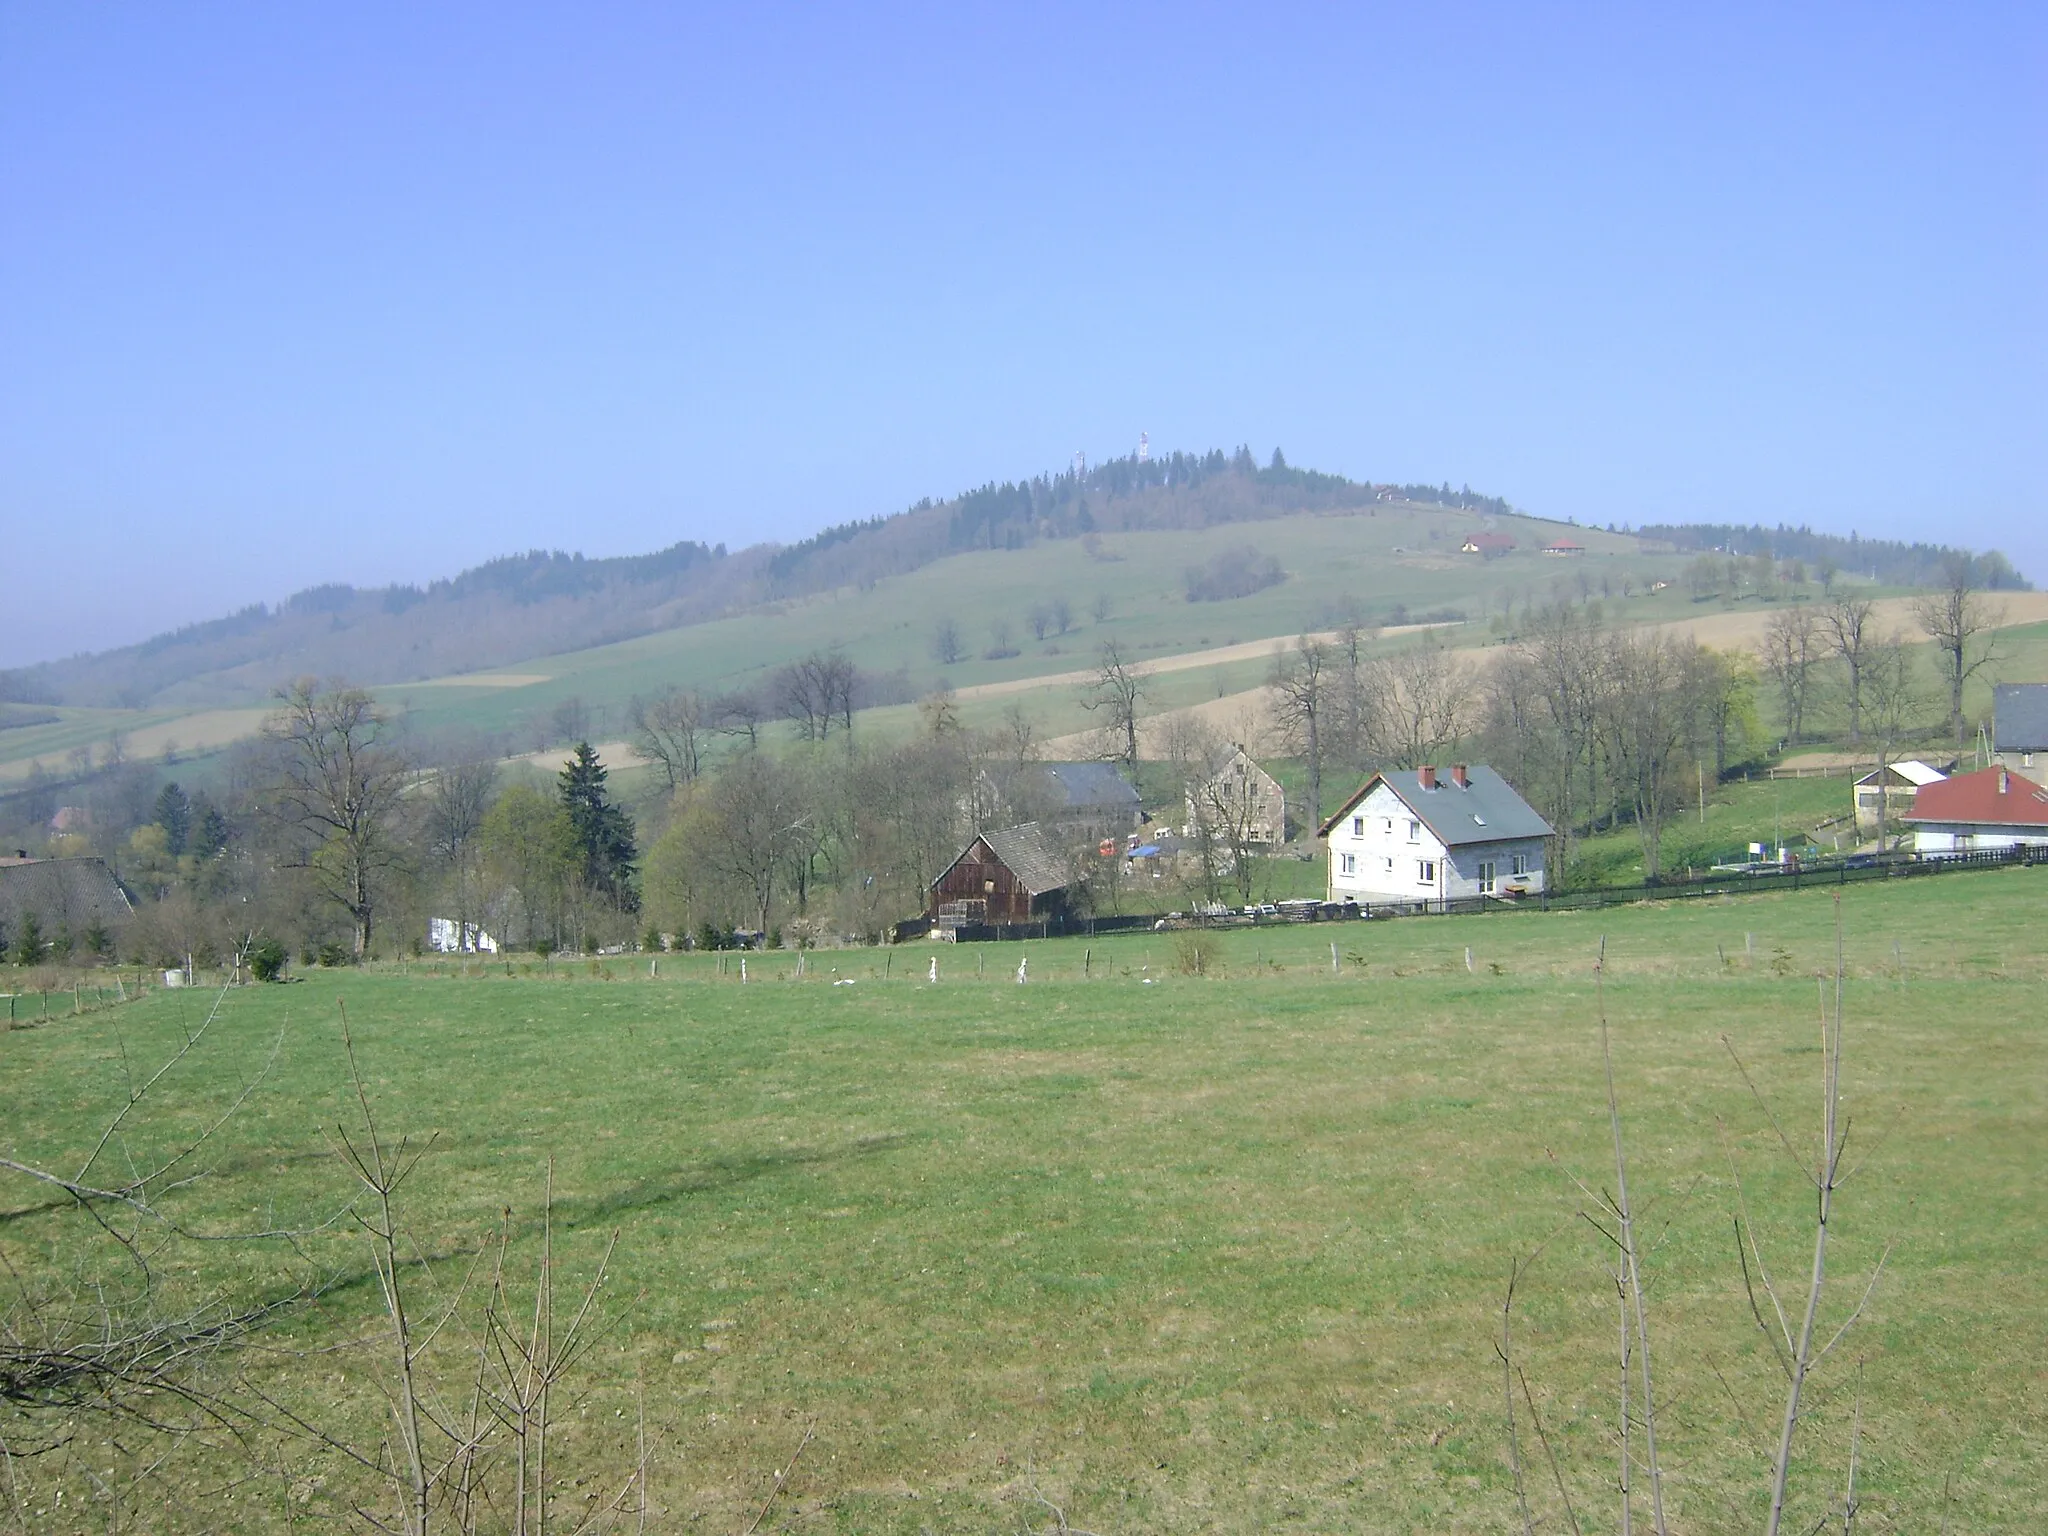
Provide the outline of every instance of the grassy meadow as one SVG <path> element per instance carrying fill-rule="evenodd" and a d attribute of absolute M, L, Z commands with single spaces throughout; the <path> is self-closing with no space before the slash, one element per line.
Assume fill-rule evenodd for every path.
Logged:
<path fill-rule="evenodd" d="M 1759 1529 L 1780 1401 L 1776 1365 L 1748 1316 L 1732 1235 L 1737 1167 L 1773 1273 L 1794 1287 L 1810 1259 L 1812 1201 L 1721 1042 L 1730 1041 L 1798 1146 L 1812 1140 L 1818 1074 L 1817 979 L 1833 965 L 1833 896 L 1808 892 L 1611 910 L 1248 930 L 1220 936 L 1200 976 L 1175 935 L 811 953 L 748 957 L 668 956 L 551 966 L 422 964 L 229 993 L 214 1030 L 123 1132 L 137 1160 L 201 1124 L 271 1064 L 176 1203 L 192 1224 L 303 1222 L 346 1198 L 324 1130 L 353 1121 L 335 1005 L 343 999 L 380 1126 L 432 1142 L 402 1201 L 423 1295 L 444 1294 L 510 1210 L 512 1270 L 532 1276 L 549 1161 L 560 1285 L 581 1284 L 616 1231 L 601 1343 L 550 1456 L 558 1517 L 584 1507 L 627 1468 L 643 1403 L 656 1530 L 744 1531 L 807 1433 L 813 1436 L 762 1529 L 849 1532 L 1044 1530 L 1142 1531 L 1518 1529 L 1495 1344 L 1509 1265 L 1541 1249 L 1516 1302 L 1516 1348 L 1580 1521 L 1612 1530 L 1615 1297 L 1568 1173 L 1611 1183 L 1593 960 L 1604 937 L 1614 1063 L 1646 1234 L 1667 1499 L 1676 1531 Z M 1860 1530 L 1935 1529 L 1990 1531 L 2037 1530 L 2048 1466 L 2039 1275 L 2048 1237 L 2038 1178 L 2048 1141 L 2048 873 L 2012 869 L 1845 893 L 1852 1180 L 1837 1209 L 1826 1320 L 1842 1320 L 1887 1247 L 1885 1278 L 1810 1395 L 1791 1529 L 1808 1529 L 1838 1490 L 1861 1370 Z M 204 993 L 166 992 L 119 1010 L 0 1036 L 0 1154 L 74 1166 L 124 1097 L 124 1071 L 165 1058 L 210 1005 Z M 302 1243 L 331 1286 L 250 1360 L 270 1390 L 370 1445 L 382 1431 L 372 1352 L 336 1347 L 374 1332 L 378 1298 L 359 1239 L 333 1228 Z M 277 1478 L 235 1482 L 195 1451 L 149 1485 L 139 1525 L 164 1530 L 325 1528 L 351 1487 L 345 1466 L 298 1448 Z M 180 1246 L 163 1279 L 176 1293 L 258 1295 L 304 1272 L 281 1247 Z M 15 1183 L 0 1191 L 0 1253 L 25 1274 L 62 1269 L 89 1251 L 76 1221 Z M 84 1472 L 120 1460 L 91 1423 L 69 1453 L 24 1465 L 21 1508 L 105 1529 Z M 1565 1516 L 1522 1409 L 1531 1498 L 1549 1530 Z"/>

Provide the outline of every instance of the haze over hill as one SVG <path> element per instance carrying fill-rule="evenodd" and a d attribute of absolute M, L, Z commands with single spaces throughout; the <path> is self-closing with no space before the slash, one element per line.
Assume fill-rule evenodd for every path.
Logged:
<path fill-rule="evenodd" d="M 834 589 L 860 588 L 969 551 L 1015 551 L 1055 540 L 1095 541 L 1107 534 L 1205 529 L 1307 514 L 1358 515 L 1396 507 L 1443 508 L 1507 530 L 1532 549 L 1567 525 L 1531 518 L 1500 497 L 1442 486 L 1371 483 L 1288 465 L 1280 449 L 1263 465 L 1244 448 L 1128 458 L 1017 482 L 991 483 L 942 501 L 925 500 L 896 515 L 842 523 L 792 545 L 762 544 L 738 551 L 686 541 L 647 555 L 596 560 L 554 550 L 508 555 L 430 584 L 361 588 L 336 583 L 311 587 L 272 607 L 261 603 L 130 646 L 0 673 L 0 702 L 135 710 L 259 704 L 292 675 L 340 675 L 389 685 L 503 667 L 750 612 Z M 1660 550 L 1719 550 L 1806 560 L 1898 586 L 1924 583 L 1951 551 L 1937 544 L 1866 540 L 1793 528 L 1720 524 L 1646 527 L 1641 547 Z M 1279 562 L 1248 547 L 1214 552 L 1211 566 L 1188 576 L 1187 599 L 1229 601 L 1283 579 Z M 2026 585 L 2003 555 L 1976 556 L 1984 586 Z"/>

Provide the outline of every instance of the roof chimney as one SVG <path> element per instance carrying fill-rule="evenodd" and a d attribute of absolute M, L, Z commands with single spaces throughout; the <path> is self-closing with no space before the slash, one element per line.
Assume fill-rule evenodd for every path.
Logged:
<path fill-rule="evenodd" d="M 1431 765 L 1423 765 L 1417 770 L 1421 789 L 1433 791 L 1438 787 L 1435 767 Z"/>
<path fill-rule="evenodd" d="M 1999 770 L 1998 787 L 1998 794 L 2003 797 L 2009 793 L 2009 774 L 2007 769 L 2002 763 Z"/>
<path fill-rule="evenodd" d="M 1461 789 L 1468 789 L 1469 785 L 1467 765 L 1460 763 L 1453 765 L 1451 770 L 1453 782 Z"/>

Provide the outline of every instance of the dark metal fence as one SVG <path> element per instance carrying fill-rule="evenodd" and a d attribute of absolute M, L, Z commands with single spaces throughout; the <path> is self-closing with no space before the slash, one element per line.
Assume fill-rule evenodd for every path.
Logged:
<path fill-rule="evenodd" d="M 961 941 L 1000 941 L 1157 928 L 1229 928 L 1313 921 L 1341 921 L 1416 916 L 1500 914 L 1521 911 L 1579 911 L 1645 902 L 1761 894 L 1769 892 L 1918 878 L 1975 869 L 2048 864 L 2048 845 L 1947 854 L 1904 854 L 1744 872 L 1721 872 L 1648 884 L 1581 888 L 1512 898 L 1485 896 L 1430 901 L 1350 904 L 1295 904 L 1276 913 L 1184 914 L 1149 914 L 1056 919 L 1023 925 L 982 926 L 958 930 Z"/>

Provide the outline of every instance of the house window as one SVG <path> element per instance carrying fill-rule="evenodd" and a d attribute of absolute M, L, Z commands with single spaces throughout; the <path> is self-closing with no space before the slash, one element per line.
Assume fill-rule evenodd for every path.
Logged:
<path fill-rule="evenodd" d="M 1492 861 L 1483 861 L 1478 866 L 1478 886 L 1482 894 L 1494 893 L 1496 886 L 1496 863 Z"/>
<path fill-rule="evenodd" d="M 1383 818 L 1383 833 L 1388 836 L 1393 835 L 1393 822 L 1391 818 Z"/>
<path fill-rule="evenodd" d="M 1365 820 L 1361 815 L 1352 819 L 1352 832 L 1354 836 L 1363 836 Z"/>
<path fill-rule="evenodd" d="M 1384 860 L 1384 869 L 1386 874 L 1391 878 L 1394 868 L 1394 858 L 1388 855 Z"/>
<path fill-rule="evenodd" d="M 1421 837 L 1421 824 L 1419 820 L 1409 819 L 1408 824 L 1407 840 L 1412 843 L 1420 842 Z"/>
<path fill-rule="evenodd" d="M 1340 856 L 1340 872 L 1347 877 L 1356 874 L 1355 855 L 1347 853 Z"/>
<path fill-rule="evenodd" d="M 1436 861 L 1425 859 L 1417 861 L 1418 875 L 1418 884 L 1434 885 L 1436 880 Z"/>
<path fill-rule="evenodd" d="M 1529 873 L 1529 855 L 1525 853 L 1517 853 L 1512 856 L 1511 867 L 1512 874 L 1516 876 L 1523 876 Z"/>

